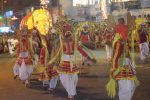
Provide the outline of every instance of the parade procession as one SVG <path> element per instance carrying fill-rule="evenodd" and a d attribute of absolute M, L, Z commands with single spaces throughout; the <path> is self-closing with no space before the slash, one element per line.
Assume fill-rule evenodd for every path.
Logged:
<path fill-rule="evenodd" d="M 80 0 L 37 0 L 36 4 L 40 5 L 33 8 L 33 7 L 20 17 L 16 18 L 14 16 L 8 34 L 6 31 L 6 26 L 3 30 L 1 26 L 9 25 L 8 19 L 0 18 L 0 77 L 3 77 L 0 84 L 0 88 L 2 96 L 0 94 L 0 100 L 77 100 L 150 100 L 149 92 L 150 90 L 149 83 L 150 53 L 149 55 L 150 47 L 150 7 L 140 10 L 132 11 L 127 7 L 134 3 L 136 6 L 136 1 L 124 0 L 117 1 L 117 0 L 98 0 L 81 0 L 82 2 L 78 3 Z M 2 13 L 4 13 L 4 5 L 13 3 L 8 0 L 2 0 Z M 110 8 L 108 9 L 108 5 L 112 3 L 111 7 L 116 7 L 117 3 L 120 10 L 115 10 L 111 9 L 114 12 L 110 12 Z M 36 1 L 32 0 L 30 1 L 34 3 Z M 20 6 L 23 1 L 20 1 Z M 100 12 L 95 10 L 100 9 Z M 76 12 L 78 16 L 75 16 Z M 85 13 L 85 19 L 83 17 Z M 18 1 L 19 6 L 19 0 Z"/>

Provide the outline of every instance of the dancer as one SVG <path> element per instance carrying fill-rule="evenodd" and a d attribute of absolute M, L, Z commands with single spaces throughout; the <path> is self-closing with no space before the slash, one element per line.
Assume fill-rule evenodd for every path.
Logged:
<path fill-rule="evenodd" d="M 79 40 L 81 45 L 85 47 L 84 49 L 83 47 L 84 53 L 85 51 L 88 55 L 89 51 L 88 53 L 87 49 L 94 49 L 95 47 L 95 45 L 91 42 L 92 38 L 91 40 L 89 29 L 88 31 L 89 26 L 88 25 L 84 25 L 83 28 L 83 29 L 79 34 Z M 82 61 L 83 59 L 82 65 L 86 65 L 85 64 L 89 66 L 91 65 L 91 63 L 88 59 L 83 56 L 82 57 Z M 86 49 L 85 50 L 85 48 L 86 48 Z"/>
<path fill-rule="evenodd" d="M 113 37 L 111 32 L 109 31 L 107 30 L 109 29 L 105 29 L 104 32 L 103 36 L 103 40 L 105 45 L 106 50 L 106 54 L 107 56 L 106 57 L 108 62 L 110 62 L 112 60 L 113 50 L 112 45 L 112 41 Z"/>
<path fill-rule="evenodd" d="M 63 44 L 63 54 L 61 58 L 60 66 L 58 71 L 59 71 L 61 83 L 62 83 L 68 94 L 68 98 L 71 100 L 73 100 L 75 95 L 77 94 L 76 89 L 77 84 L 78 80 L 78 73 L 79 73 L 77 65 L 75 59 L 75 50 L 77 49 L 80 53 L 83 56 L 89 60 L 91 60 L 91 59 L 88 55 L 83 49 L 84 48 L 80 48 L 82 47 L 78 45 L 77 48 L 73 39 L 73 37 L 71 31 L 67 31 L 64 35 Z"/>
<path fill-rule="evenodd" d="M 52 63 L 47 65 L 47 70 L 46 68 L 47 72 L 47 73 L 49 77 L 49 86 L 48 91 L 53 92 L 56 87 L 58 79 L 59 79 L 59 75 L 57 71 L 59 63 L 60 63 L 60 58 L 59 57 Z M 60 48 L 60 44 L 58 43 L 59 39 L 59 37 L 57 35 L 55 28 L 53 27 L 51 31 L 51 35 L 49 36 L 51 36 L 50 41 L 52 42 L 49 42 L 52 47 L 51 46 L 49 50 L 52 50 L 48 53 L 50 53 L 50 61 L 48 62 L 50 62 L 55 58 L 55 54 L 57 54 L 58 53 Z"/>
<path fill-rule="evenodd" d="M 145 63 L 147 61 L 149 53 L 149 47 L 148 38 L 148 34 L 145 28 L 145 26 L 143 23 L 140 27 L 140 29 L 138 31 L 139 35 L 138 33 L 138 38 L 140 50 L 140 54 L 142 62 Z"/>
<path fill-rule="evenodd" d="M 18 57 L 14 67 L 14 73 L 15 75 L 14 80 L 17 76 L 18 74 L 19 78 L 23 81 L 23 84 L 24 82 L 26 86 L 29 85 L 29 80 L 31 75 L 33 71 L 33 58 L 31 53 L 32 53 L 30 48 L 30 44 L 28 38 L 29 38 L 28 33 L 27 27 L 23 27 L 22 32 L 21 34 L 19 43 L 17 49 L 17 53 Z"/>
<path fill-rule="evenodd" d="M 129 48 L 130 47 L 126 46 L 126 42 L 121 34 L 117 33 L 116 32 L 115 37 L 113 42 L 114 52 L 113 62 L 110 72 L 110 80 L 107 85 L 107 90 L 109 94 L 108 95 L 113 98 L 114 96 L 115 98 L 116 90 L 116 81 L 118 82 L 118 86 L 119 90 L 118 89 L 119 100 L 131 100 L 135 90 L 136 86 L 140 85 L 139 84 L 138 79 L 137 81 L 136 74 L 134 68 L 134 66 L 132 66 L 129 50 Z"/>

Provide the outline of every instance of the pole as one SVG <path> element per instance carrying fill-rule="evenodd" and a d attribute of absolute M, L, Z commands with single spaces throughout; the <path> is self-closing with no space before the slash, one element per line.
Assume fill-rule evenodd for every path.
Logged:
<path fill-rule="evenodd" d="M 2 0 L 0 1 L 1 5 L 0 3 L 1 8 L 2 12 L 1 10 L 2 14 L 3 20 L 2 20 L 5 26 L 5 18 L 3 17 L 4 15 L 4 0 Z"/>
<path fill-rule="evenodd" d="M 58 6 L 59 12 L 59 16 L 63 16 L 62 15 L 61 7 L 60 0 L 58 0 Z"/>
<path fill-rule="evenodd" d="M 125 9 L 125 1 L 123 1 L 123 8 L 121 9 Z"/>
<path fill-rule="evenodd" d="M 4 15 L 4 4 L 3 0 L 1 0 L 1 5 L 2 15 Z"/>

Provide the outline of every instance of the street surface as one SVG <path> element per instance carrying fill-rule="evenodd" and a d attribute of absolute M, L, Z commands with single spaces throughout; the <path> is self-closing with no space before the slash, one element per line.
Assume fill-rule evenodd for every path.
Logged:
<path fill-rule="evenodd" d="M 59 82 L 57 87 L 53 94 L 49 94 L 46 90 L 46 88 L 42 87 L 42 83 L 37 80 L 37 75 L 33 75 L 31 78 L 31 86 L 29 87 L 25 87 L 19 79 L 14 80 L 13 77 L 13 73 L 12 69 L 14 65 L 15 61 L 15 58 L 10 56 L 7 54 L 1 54 L 0 57 L 0 100 L 67 100 L 67 94 L 65 90 L 62 86 L 60 82 Z M 98 50 L 94 51 L 94 55 L 96 55 L 96 58 L 98 62 L 92 66 L 81 66 L 81 62 L 79 62 L 80 70 L 81 74 L 79 76 L 79 80 L 77 88 L 77 91 L 78 95 L 76 96 L 76 100 L 118 100 L 117 97 L 114 99 L 110 99 L 107 95 L 106 91 L 105 86 L 108 80 L 108 69 L 109 69 L 106 63 L 105 52 L 104 50 Z M 140 55 L 136 53 L 136 65 L 137 75 L 141 83 L 141 84 L 136 90 L 134 96 L 132 100 L 150 100 L 150 58 L 148 63 L 144 64 L 141 63 L 139 56 Z"/>

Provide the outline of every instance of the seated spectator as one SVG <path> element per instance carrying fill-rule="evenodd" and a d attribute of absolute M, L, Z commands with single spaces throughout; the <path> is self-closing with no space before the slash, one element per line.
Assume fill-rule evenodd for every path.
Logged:
<path fill-rule="evenodd" d="M 0 45 L 0 54 L 3 53 L 3 46 L 1 42 Z"/>

